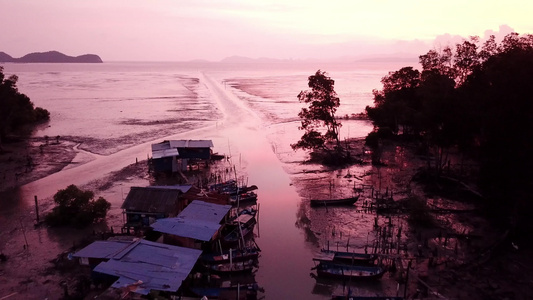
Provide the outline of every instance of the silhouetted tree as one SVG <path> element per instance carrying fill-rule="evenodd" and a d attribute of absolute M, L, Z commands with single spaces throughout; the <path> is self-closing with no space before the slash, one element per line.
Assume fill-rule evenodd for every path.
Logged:
<path fill-rule="evenodd" d="M 308 108 L 303 108 L 298 115 L 301 119 L 301 126 L 298 128 L 305 131 L 299 142 L 290 145 L 295 150 L 299 148 L 316 150 L 317 149 L 323 149 L 328 150 L 328 142 L 333 142 L 337 151 L 342 149 L 339 137 L 339 129 L 342 125 L 337 120 L 335 115 L 336 111 L 340 104 L 340 100 L 334 90 L 334 81 L 326 73 L 319 70 L 309 78 L 308 86 L 312 89 L 300 92 L 298 96 L 299 101 L 309 104 Z"/>
<path fill-rule="evenodd" d="M 400 134 L 408 132 L 421 138 L 434 150 L 438 172 L 446 161 L 445 150 L 455 146 L 463 152 L 468 151 L 480 163 L 479 182 L 498 220 L 502 220 L 514 228 L 533 229 L 533 225 L 528 220 L 528 214 L 533 208 L 533 198 L 530 194 L 533 184 L 533 129 L 533 43 L 533 35 L 519 35 L 511 32 L 498 45 L 493 35 L 479 48 L 479 39 L 475 37 L 456 45 L 455 51 L 448 47 L 439 52 L 434 49 L 419 57 L 423 72 L 418 73 L 410 67 L 391 73 L 382 79 L 383 89 L 374 93 L 374 107 L 367 107 L 368 115 L 375 125 L 375 130 L 367 139 L 375 145 L 378 133 Z"/>
<path fill-rule="evenodd" d="M 391 72 L 381 80 L 383 86 L 383 90 L 373 90 L 375 107 L 366 106 L 366 110 L 369 117 L 374 123 L 375 126 L 380 128 L 383 132 L 389 131 L 394 134 L 398 134 L 401 128 L 402 133 L 408 134 L 418 130 L 416 129 L 415 122 L 421 104 L 416 93 L 420 82 L 420 72 L 410 67 L 405 67 L 395 72 Z"/>
<path fill-rule="evenodd" d="M 51 226 L 63 226 L 72 225 L 75 227 L 80 228 L 88 225 L 99 219 L 105 218 L 106 215 L 111 206 L 111 204 L 100 196 L 97 200 L 94 200 L 94 193 L 91 191 L 86 191 L 80 190 L 76 185 L 69 185 L 66 189 L 60 190 L 53 197 L 56 205 L 49 214 L 45 216 L 45 222 Z"/>
<path fill-rule="evenodd" d="M 6 79 L 3 71 L 3 67 L 0 66 L 0 149 L 2 141 L 9 134 L 21 128 L 26 125 L 41 121 L 49 120 L 49 112 L 46 110 L 39 107 L 34 108 L 34 105 L 27 96 L 19 92 L 16 85 L 18 78 L 15 74 Z"/>

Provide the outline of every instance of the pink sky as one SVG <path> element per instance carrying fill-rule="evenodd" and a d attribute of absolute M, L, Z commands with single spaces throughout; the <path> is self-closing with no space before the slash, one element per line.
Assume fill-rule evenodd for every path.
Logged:
<path fill-rule="evenodd" d="M 196 59 L 217 60 L 236 55 L 254 58 L 265 57 L 284 59 L 333 58 L 352 56 L 378 56 L 408 52 L 416 57 L 435 47 L 457 42 L 472 35 L 483 37 L 489 34 L 501 36 L 513 31 L 523 34 L 533 32 L 533 25 L 530 14 L 533 10 L 533 1 L 517 0 L 500 1 L 458 0 L 439 1 L 425 0 L 319 1 L 311 0 L 84 0 L 0 0 L 0 50 L 18 58 L 28 53 L 55 50 L 74 56 L 88 53 L 97 54 L 105 61 L 176 61 Z"/>

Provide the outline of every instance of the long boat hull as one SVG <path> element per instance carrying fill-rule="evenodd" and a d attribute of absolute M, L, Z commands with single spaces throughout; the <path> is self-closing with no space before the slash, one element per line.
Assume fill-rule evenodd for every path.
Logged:
<path fill-rule="evenodd" d="M 230 299 L 235 299 L 237 294 L 242 295 L 246 295 L 246 299 L 252 299 L 256 298 L 258 291 L 263 290 L 256 284 L 251 284 L 247 285 L 226 287 L 194 287 L 190 288 L 191 292 L 199 297 L 205 296 L 209 299 L 217 299 L 221 298 Z"/>
<path fill-rule="evenodd" d="M 353 197 L 340 199 L 330 199 L 328 200 L 324 199 L 318 200 L 320 199 L 314 199 L 310 200 L 310 205 L 313 207 L 318 207 L 325 206 L 323 207 L 334 206 L 348 206 L 352 205 L 358 200 L 359 196 L 358 196 Z"/>
<path fill-rule="evenodd" d="M 321 261 L 316 268 L 318 276 L 324 277 L 339 278 L 350 278 L 356 280 L 373 280 L 380 279 L 384 275 L 385 271 L 383 268 L 376 266 L 358 266 L 325 262 Z"/>
<path fill-rule="evenodd" d="M 251 273 L 256 265 L 252 259 L 248 261 L 234 262 L 230 263 L 210 264 L 205 264 L 204 266 L 208 271 L 219 274 L 223 274 L 246 273 Z"/>
<path fill-rule="evenodd" d="M 236 195 L 231 196 L 230 199 L 230 203 L 234 206 L 238 205 L 237 204 L 241 205 L 253 203 L 257 202 L 257 194 L 253 192 L 246 192 L 248 193 L 243 193 Z"/>
<path fill-rule="evenodd" d="M 233 221 L 233 224 L 227 226 L 231 231 L 228 233 L 223 235 L 221 242 L 227 247 L 232 247 L 239 244 L 239 242 L 253 235 L 253 231 L 256 221 L 255 217 L 251 215 L 240 215 L 237 219 Z"/>
<path fill-rule="evenodd" d="M 322 249 L 322 253 L 329 256 L 332 261 L 342 263 L 356 265 L 373 265 L 375 260 L 377 259 L 377 255 L 373 254 L 360 253 L 350 252 L 337 251 Z"/>
<path fill-rule="evenodd" d="M 234 262 L 253 260 L 257 260 L 259 256 L 259 249 L 255 248 L 246 249 L 242 250 L 238 249 L 234 249 L 231 253 L 231 260 Z M 230 256 L 228 252 L 221 254 L 211 254 L 213 253 L 202 254 L 200 258 L 201 261 L 206 264 L 210 264 L 229 263 L 230 261 Z"/>
<path fill-rule="evenodd" d="M 390 297 L 386 296 L 346 296 L 339 295 L 335 296 L 332 296 L 331 300 L 401 300 L 405 299 L 403 297 L 393 296 Z"/>

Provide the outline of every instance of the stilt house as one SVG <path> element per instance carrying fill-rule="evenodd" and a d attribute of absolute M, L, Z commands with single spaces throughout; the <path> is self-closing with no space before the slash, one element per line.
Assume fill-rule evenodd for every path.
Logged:
<path fill-rule="evenodd" d="M 189 165 L 194 162 L 203 161 L 208 162 L 211 158 L 213 144 L 211 140 L 170 140 L 155 144 L 152 144 L 152 159 L 153 167 L 155 172 L 163 172 L 172 173 L 182 171 L 186 171 Z"/>

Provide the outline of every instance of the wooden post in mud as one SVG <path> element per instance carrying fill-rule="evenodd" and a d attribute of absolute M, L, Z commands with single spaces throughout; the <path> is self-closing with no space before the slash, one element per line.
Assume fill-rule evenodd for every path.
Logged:
<path fill-rule="evenodd" d="M 22 215 L 19 219 L 20 224 L 21 228 L 24 238 L 25 242 L 24 249 L 28 249 L 29 247 L 27 239 L 25 232 L 24 226 L 22 222 Z"/>
<path fill-rule="evenodd" d="M 409 281 L 408 283 L 409 275 L 409 271 L 411 267 L 411 259 L 408 263 L 407 269 L 406 272 L 406 276 L 404 290 L 404 294 L 403 296 L 405 300 L 407 296 L 407 292 Z"/>
<path fill-rule="evenodd" d="M 400 254 L 400 249 L 401 239 L 401 235 L 402 227 L 400 226 L 398 230 L 397 237 L 397 254 Z"/>
<path fill-rule="evenodd" d="M 38 200 L 36 194 L 34 197 L 35 204 L 36 218 L 37 223 L 38 225 L 40 221 L 39 219 L 39 215 Z"/>
<path fill-rule="evenodd" d="M 260 233 L 259 220 L 259 213 L 260 203 L 258 203 L 257 206 L 256 218 L 257 228 L 257 233 L 258 237 L 260 237 Z"/>

